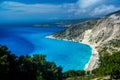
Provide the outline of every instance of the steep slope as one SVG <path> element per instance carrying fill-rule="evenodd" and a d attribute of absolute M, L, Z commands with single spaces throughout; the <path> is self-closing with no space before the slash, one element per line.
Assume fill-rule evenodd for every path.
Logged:
<path fill-rule="evenodd" d="M 54 37 L 58 39 L 65 39 L 69 40 L 82 41 L 82 40 L 84 37 L 84 32 L 89 29 L 92 29 L 93 27 L 93 25 L 96 25 L 94 24 L 98 21 L 96 20 L 90 20 L 85 22 L 84 22 L 74 25 L 73 25 L 67 29 L 65 30 L 52 35 Z"/>
<path fill-rule="evenodd" d="M 93 55 L 91 59 L 91 60 L 88 65 L 87 70 L 91 70 L 97 67 L 96 62 L 97 64 L 98 60 L 100 54 L 101 56 L 103 52 L 104 53 L 111 53 L 116 51 L 120 51 L 120 11 L 119 11 L 112 13 L 99 19 L 95 20 L 91 20 L 84 22 L 74 25 L 73 25 L 67 29 L 63 31 L 57 33 L 49 36 L 51 38 L 59 39 L 63 40 L 67 40 L 81 42 L 87 44 L 89 44 L 93 49 Z M 97 54 L 99 53 L 99 55 Z"/>
<path fill-rule="evenodd" d="M 95 20 L 91 20 L 84 22 L 83 22 L 79 24 L 74 25 L 63 31 L 57 33 L 53 35 L 51 35 L 57 39 L 65 39 L 75 41 L 77 41 L 90 44 L 96 46 L 94 47 L 113 47 L 113 48 L 118 50 L 118 49 L 120 46 L 118 45 L 118 41 L 120 44 L 119 40 L 120 42 L 120 11 L 119 11 L 112 13 L 102 18 Z M 102 48 L 98 48 L 100 49 Z"/>

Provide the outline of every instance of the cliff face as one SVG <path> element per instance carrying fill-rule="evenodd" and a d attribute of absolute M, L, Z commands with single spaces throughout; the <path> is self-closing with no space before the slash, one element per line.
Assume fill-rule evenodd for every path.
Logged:
<path fill-rule="evenodd" d="M 52 36 L 58 39 L 65 39 L 75 41 L 77 41 L 93 45 L 99 50 L 97 51 L 103 51 L 101 50 L 106 49 L 106 51 L 110 53 L 111 51 L 115 51 L 120 49 L 120 11 L 116 11 L 118 12 L 112 13 L 106 16 L 96 20 L 91 20 L 84 22 L 74 25 L 73 25 L 67 29 L 63 31 L 57 33 L 53 35 Z"/>

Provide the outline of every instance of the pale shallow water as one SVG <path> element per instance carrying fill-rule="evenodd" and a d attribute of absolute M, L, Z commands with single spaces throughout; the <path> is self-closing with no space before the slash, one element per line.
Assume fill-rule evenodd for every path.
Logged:
<path fill-rule="evenodd" d="M 46 58 L 48 61 L 52 61 L 55 62 L 58 66 L 62 66 L 63 67 L 63 71 L 74 70 L 83 70 L 85 66 L 88 62 L 90 58 L 92 49 L 87 45 L 81 44 L 77 42 L 73 42 L 60 40 L 57 40 L 45 38 L 45 36 L 47 36 L 54 33 L 59 31 L 65 29 L 64 27 L 42 27 L 38 28 L 32 27 L 8 27 L 6 28 L 0 28 L 0 44 L 2 44 L 7 45 L 10 50 L 18 56 L 23 55 L 27 55 L 25 54 L 32 55 L 37 53 L 38 54 L 43 54 L 47 56 Z"/>

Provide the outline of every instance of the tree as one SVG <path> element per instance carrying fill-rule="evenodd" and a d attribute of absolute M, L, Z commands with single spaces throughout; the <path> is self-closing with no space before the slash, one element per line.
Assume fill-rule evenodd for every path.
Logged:
<path fill-rule="evenodd" d="M 120 78 L 120 52 L 116 52 L 111 55 L 109 54 L 105 54 L 101 57 L 100 58 L 100 64 L 99 68 L 98 68 L 94 70 L 93 69 L 94 74 L 99 75 L 104 75 L 102 76 L 107 75 L 111 75 L 112 76 L 119 75 L 118 77 Z"/>
<path fill-rule="evenodd" d="M 7 79 L 16 80 L 62 80 L 62 69 L 61 67 L 57 67 L 55 63 L 47 61 L 46 61 L 45 57 L 47 56 L 43 55 L 38 55 L 38 54 L 31 56 L 28 55 L 24 56 L 20 56 L 18 57 L 11 53 L 6 46 L 0 46 L 0 80 L 9 80 Z"/>

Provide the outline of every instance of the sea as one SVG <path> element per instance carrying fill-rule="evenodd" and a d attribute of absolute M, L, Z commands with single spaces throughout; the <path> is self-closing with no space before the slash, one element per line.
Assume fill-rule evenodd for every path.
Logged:
<path fill-rule="evenodd" d="M 67 28 L 65 27 L 56 27 L 58 26 L 43 27 L 25 26 L 7 26 L 9 27 L 4 26 L 0 26 L 0 45 L 6 45 L 12 53 L 18 56 L 23 55 L 28 55 L 32 56 L 34 54 L 39 54 L 46 55 L 46 60 L 52 62 L 54 62 L 57 66 L 61 66 L 63 68 L 63 72 L 65 72 L 71 70 L 82 70 L 84 69 L 86 64 L 89 62 L 92 52 L 91 46 L 83 44 L 76 42 L 60 40 L 50 39 L 45 37 L 55 33 L 63 30 Z"/>

